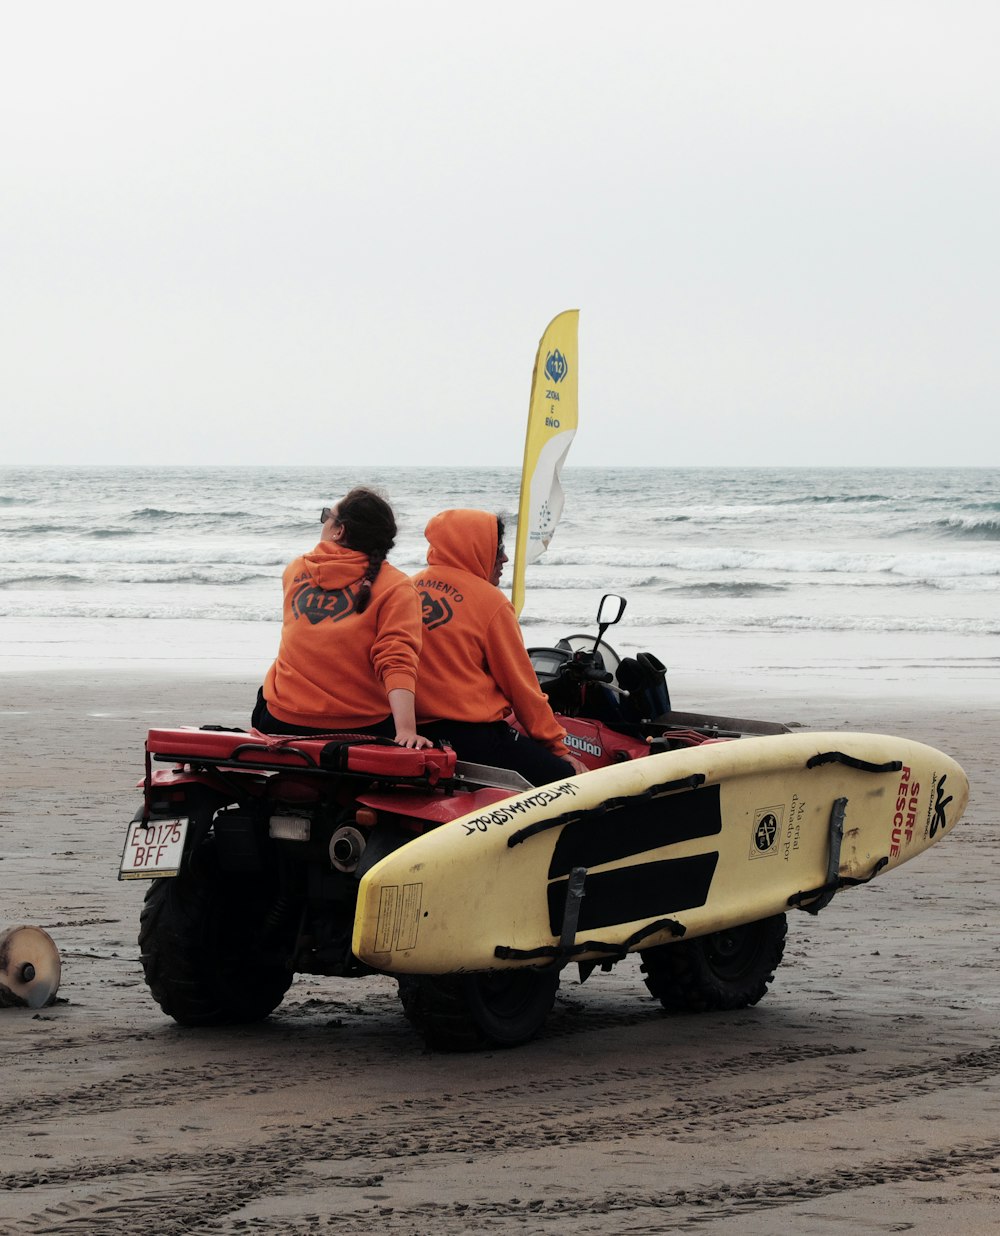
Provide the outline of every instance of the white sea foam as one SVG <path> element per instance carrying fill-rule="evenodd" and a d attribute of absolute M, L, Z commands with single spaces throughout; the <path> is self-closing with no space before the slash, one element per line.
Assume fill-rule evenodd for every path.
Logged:
<path fill-rule="evenodd" d="M 799 638 L 894 642 L 926 638 L 944 659 L 964 645 L 1000 634 L 1000 470 L 840 470 L 565 469 L 565 513 L 548 552 L 526 571 L 525 635 L 529 643 L 549 641 L 556 632 L 589 631 L 602 592 L 624 592 L 630 604 L 616 637 L 625 647 L 706 640 L 770 642 L 778 660 Z M 381 485 L 395 504 L 400 531 L 390 560 L 412 574 L 424 561 L 423 525 L 435 511 L 457 505 L 508 512 L 508 552 L 514 552 L 517 469 L 146 469 L 0 469 L 0 669 L 31 661 L 99 664 L 187 662 L 186 640 L 231 666 L 235 649 L 252 647 L 251 664 L 272 653 L 280 616 L 280 577 L 286 562 L 316 542 L 319 509 L 358 482 Z"/>
<path fill-rule="evenodd" d="M 679 549 L 645 546 L 622 548 L 599 546 L 589 549 L 582 547 L 568 549 L 554 548 L 546 555 L 549 566 L 619 566 L 643 569 L 657 568 L 700 573 L 750 571 L 759 573 L 834 574 L 841 576 L 862 576 L 874 574 L 896 574 L 911 579 L 933 580 L 951 576 L 987 577 L 1000 575 L 1000 553 L 898 553 L 852 552 L 833 550 L 772 550 L 743 547 L 714 547 Z"/>

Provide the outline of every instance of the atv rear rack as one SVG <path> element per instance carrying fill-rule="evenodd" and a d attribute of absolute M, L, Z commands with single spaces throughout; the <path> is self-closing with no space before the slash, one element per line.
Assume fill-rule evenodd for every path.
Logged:
<path fill-rule="evenodd" d="M 339 734 L 308 736 L 270 735 L 259 732 L 210 726 L 149 730 L 146 743 L 147 781 L 149 777 L 151 761 L 178 763 L 207 768 L 235 768 L 277 772 L 290 770 L 341 773 L 387 781 L 434 786 L 455 776 L 456 756 L 451 749 L 428 748 L 417 750 L 398 746 L 391 740 L 363 734 Z"/>

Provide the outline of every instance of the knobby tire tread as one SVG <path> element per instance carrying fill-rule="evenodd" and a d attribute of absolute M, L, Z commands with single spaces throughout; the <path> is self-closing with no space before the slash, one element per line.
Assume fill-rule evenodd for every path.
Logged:
<path fill-rule="evenodd" d="M 261 901 L 248 888 L 227 886 L 210 838 L 180 876 L 152 881 L 141 910 L 138 943 L 147 986 L 162 1011 L 184 1026 L 204 1026 L 247 1023 L 266 1018 L 281 1002 L 294 977 L 292 970 L 261 962 L 253 949 L 251 929 L 262 913 Z"/>
<path fill-rule="evenodd" d="M 694 1012 L 701 1013 L 737 1010 L 755 1005 L 765 994 L 782 959 L 787 928 L 786 915 L 780 914 L 730 931 L 744 933 L 743 939 L 749 943 L 751 955 L 739 973 L 723 975 L 713 966 L 712 953 L 713 935 L 661 946 L 641 952 L 645 986 L 667 1012 Z"/>
<path fill-rule="evenodd" d="M 405 1015 L 432 1049 L 453 1052 L 466 1052 L 488 1047 L 508 1047 L 526 1043 L 538 1033 L 553 1005 L 558 984 L 558 974 L 532 971 L 517 971 L 507 976 L 515 991 L 514 1008 L 510 1007 L 509 995 L 502 991 L 504 980 L 491 975 L 439 976 L 400 976 L 399 995 Z M 501 991 L 498 996 L 492 985 L 501 983 Z"/>

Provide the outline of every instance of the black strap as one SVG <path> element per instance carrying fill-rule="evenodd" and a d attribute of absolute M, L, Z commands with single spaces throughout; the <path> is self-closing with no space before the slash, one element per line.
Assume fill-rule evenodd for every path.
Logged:
<path fill-rule="evenodd" d="M 860 759 L 838 751 L 831 751 L 815 755 L 807 761 L 806 766 L 809 769 L 831 763 L 839 763 L 858 770 L 875 773 L 885 773 L 899 771 L 903 766 L 900 760 L 891 761 L 881 764 L 877 764 Z"/>
<path fill-rule="evenodd" d="M 566 901 L 560 938 L 560 953 L 565 957 L 573 945 L 577 931 L 582 901 L 587 892 L 585 886 L 587 871 L 586 867 L 574 867 L 571 871 L 566 890 Z"/>
<path fill-rule="evenodd" d="M 812 890 L 804 891 L 791 895 L 788 899 L 787 905 L 803 909 L 807 912 L 815 914 L 828 903 L 829 898 L 821 904 L 812 902 L 813 898 L 821 897 L 829 892 L 830 896 L 844 888 L 860 886 L 869 882 L 887 866 L 889 861 L 888 857 L 882 857 L 875 864 L 868 876 L 859 878 L 843 877 L 833 882 Z M 809 901 L 810 905 L 803 905 L 803 901 Z"/>
<path fill-rule="evenodd" d="M 398 745 L 391 739 L 380 735 L 360 734 L 342 734 L 325 743 L 320 753 L 319 763 L 322 768 L 334 771 L 346 771 L 349 752 L 352 747 L 369 745 L 382 746 L 394 746 Z"/>
<path fill-rule="evenodd" d="M 829 829 L 829 845 L 826 878 L 815 898 L 807 905 L 799 905 L 808 912 L 815 915 L 828 905 L 839 888 L 838 876 L 847 802 L 845 796 L 834 800 L 832 805 Z"/>
<path fill-rule="evenodd" d="M 496 946 L 493 953 L 498 959 L 525 960 L 546 958 L 568 960 L 587 952 L 600 952 L 611 958 L 622 959 L 639 943 L 650 936 L 668 929 L 675 938 L 683 937 L 687 929 L 675 919 L 663 918 L 648 924 L 637 931 L 621 944 L 612 944 L 596 941 L 586 941 L 564 950 L 561 945 L 545 946 L 530 950 L 515 949 L 508 946 Z"/>

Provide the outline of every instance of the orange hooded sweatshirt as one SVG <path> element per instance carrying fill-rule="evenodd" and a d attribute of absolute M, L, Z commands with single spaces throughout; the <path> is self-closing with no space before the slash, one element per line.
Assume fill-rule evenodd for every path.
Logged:
<path fill-rule="evenodd" d="M 296 725 L 343 730 L 376 724 L 391 714 L 386 693 L 396 687 L 414 691 L 421 636 L 419 598 L 406 575 L 384 562 L 373 584 L 371 600 L 363 613 L 356 613 L 355 602 L 359 585 L 368 565 L 368 556 L 330 541 L 320 541 L 311 552 L 292 561 L 283 573 L 284 601 L 283 626 L 278 654 L 264 681 L 264 696 L 269 710 L 276 719 Z"/>
<path fill-rule="evenodd" d="M 528 735 L 558 756 L 568 757 L 564 733 L 536 679 L 512 603 L 490 580 L 497 557 L 498 532 L 496 515 L 476 510 L 447 510 L 433 517 L 424 529 L 429 546 L 426 569 L 411 577 L 421 600 L 424 632 L 416 697 L 417 723 L 444 720 L 485 723 L 501 719 L 512 709 Z"/>

